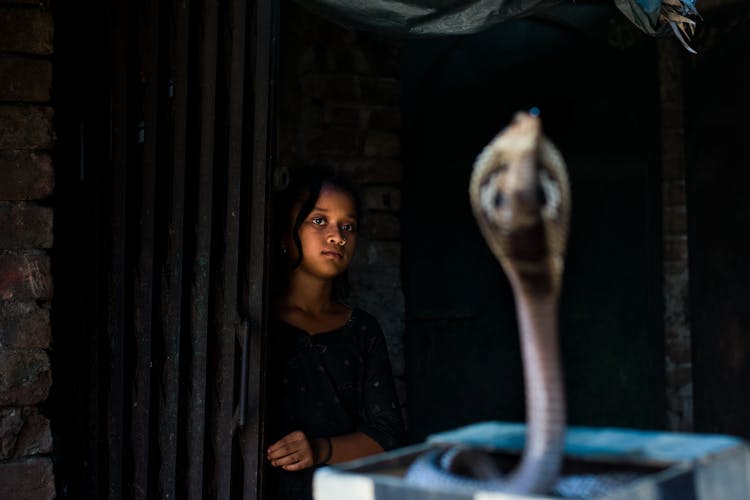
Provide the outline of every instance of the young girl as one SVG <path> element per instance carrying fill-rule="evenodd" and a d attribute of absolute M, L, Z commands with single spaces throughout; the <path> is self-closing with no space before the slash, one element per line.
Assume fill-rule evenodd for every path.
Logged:
<path fill-rule="evenodd" d="M 312 473 L 316 466 L 338 463 L 391 449 L 398 444 L 403 427 L 384 338 L 377 321 L 364 311 L 350 307 L 340 301 L 339 292 L 357 244 L 360 209 L 355 192 L 339 178 L 317 170 L 300 171 L 282 199 L 279 216 L 283 225 L 280 237 L 281 276 L 284 280 L 274 304 L 274 318 L 270 331 L 269 438 L 272 443 L 267 450 L 267 458 L 272 468 L 270 491 L 272 499 L 312 499 Z"/>

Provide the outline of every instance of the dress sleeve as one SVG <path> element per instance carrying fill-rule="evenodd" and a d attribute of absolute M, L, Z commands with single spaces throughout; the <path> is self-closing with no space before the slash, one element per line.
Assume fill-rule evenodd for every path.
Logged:
<path fill-rule="evenodd" d="M 384 335 L 377 321 L 370 315 L 366 315 L 360 327 L 363 338 L 364 375 L 357 430 L 371 437 L 386 450 L 392 449 L 400 445 L 403 434 L 403 422 L 401 416 L 401 411 L 396 392 Z"/>

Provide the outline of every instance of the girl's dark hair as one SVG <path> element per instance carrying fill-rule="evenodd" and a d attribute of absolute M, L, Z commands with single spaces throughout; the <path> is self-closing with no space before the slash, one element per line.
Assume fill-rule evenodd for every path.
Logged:
<path fill-rule="evenodd" d="M 288 272 L 298 267 L 301 263 L 303 256 L 303 251 L 299 235 L 299 229 L 316 204 L 323 186 L 327 186 L 350 195 L 354 202 L 358 226 L 361 227 L 361 206 L 360 199 L 353 185 L 349 180 L 327 168 L 317 167 L 305 167 L 294 170 L 291 174 L 288 187 L 277 195 L 273 241 L 278 242 L 287 229 L 291 230 L 292 240 L 297 250 L 297 259 L 290 264 L 283 255 L 276 267 L 277 271 L 276 282 L 280 278 L 285 280 L 280 288 L 285 288 Z M 347 272 L 335 280 L 334 287 L 337 296 L 345 292 L 347 288 Z M 301 203 L 300 208 L 291 228 L 287 227 L 296 203 Z"/>

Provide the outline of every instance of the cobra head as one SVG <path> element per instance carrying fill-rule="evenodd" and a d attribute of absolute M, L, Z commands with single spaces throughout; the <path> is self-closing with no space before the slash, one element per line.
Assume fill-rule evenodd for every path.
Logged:
<path fill-rule="evenodd" d="M 526 292 L 545 294 L 559 294 L 562 279 L 563 261 L 566 246 L 570 214 L 569 181 L 562 156 L 552 143 L 542 134 L 541 121 L 537 113 L 518 112 L 509 126 L 500 132 L 482 151 L 475 162 L 469 188 L 472 207 L 482 233 L 490 248 L 498 259 L 514 287 L 519 286 Z"/>

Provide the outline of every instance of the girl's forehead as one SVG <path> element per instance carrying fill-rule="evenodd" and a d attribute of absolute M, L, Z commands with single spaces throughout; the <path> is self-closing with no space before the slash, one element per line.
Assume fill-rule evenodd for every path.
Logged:
<path fill-rule="evenodd" d="M 325 211 L 330 211 L 343 212 L 345 216 L 358 218 L 357 205 L 351 193 L 338 187 L 324 184 L 320 190 L 314 204 L 310 208 L 311 211 L 318 209 Z M 305 197 L 298 199 L 292 206 L 290 215 L 293 224 L 296 219 L 301 209 L 309 200 L 310 192 Z"/>
<path fill-rule="evenodd" d="M 316 207 L 321 208 L 335 209 L 350 212 L 351 214 L 356 216 L 356 208 L 353 196 L 348 192 L 333 186 L 323 184 L 315 204 Z"/>

